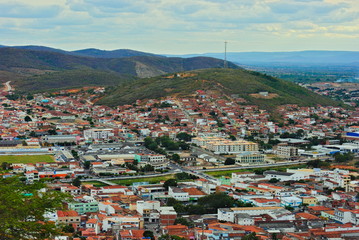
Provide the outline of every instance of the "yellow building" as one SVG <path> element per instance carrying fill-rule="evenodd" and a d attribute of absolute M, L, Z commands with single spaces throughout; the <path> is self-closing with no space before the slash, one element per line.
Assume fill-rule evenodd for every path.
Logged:
<path fill-rule="evenodd" d="M 313 197 L 302 197 L 303 205 L 311 206 L 315 206 L 319 203 L 318 202 L 317 198 Z"/>

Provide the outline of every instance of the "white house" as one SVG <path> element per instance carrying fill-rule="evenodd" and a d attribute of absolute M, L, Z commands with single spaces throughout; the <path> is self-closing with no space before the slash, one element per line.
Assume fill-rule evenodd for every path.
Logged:
<path fill-rule="evenodd" d="M 169 196 L 179 201 L 189 201 L 189 193 L 184 191 L 180 188 L 176 187 L 169 187 L 168 193 L 168 197 Z"/>

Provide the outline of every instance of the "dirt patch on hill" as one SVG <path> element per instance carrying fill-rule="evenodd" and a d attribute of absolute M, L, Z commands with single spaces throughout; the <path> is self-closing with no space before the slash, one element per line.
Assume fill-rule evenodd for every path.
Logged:
<path fill-rule="evenodd" d="M 267 99 L 272 99 L 277 97 L 280 95 L 273 93 L 269 93 L 268 95 L 264 95 L 257 93 L 255 94 L 249 94 L 250 96 L 254 98 Z"/>
<path fill-rule="evenodd" d="M 175 89 L 173 88 L 167 88 L 163 90 L 166 92 L 171 92 Z"/>

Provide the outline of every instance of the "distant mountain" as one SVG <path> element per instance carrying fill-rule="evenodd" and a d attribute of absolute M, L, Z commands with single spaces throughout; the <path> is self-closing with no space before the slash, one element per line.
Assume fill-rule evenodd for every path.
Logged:
<path fill-rule="evenodd" d="M 169 73 L 205 68 L 223 67 L 223 60 L 205 57 L 185 58 L 172 58 L 153 56 L 138 56 L 122 58 L 103 58 L 76 56 L 53 51 L 39 50 L 30 50 L 22 48 L 0 48 L 0 81 L 12 81 L 16 89 L 26 91 L 39 91 L 53 89 L 85 86 L 90 85 L 115 85 L 132 80 L 137 77 L 151 77 Z M 239 68 L 234 64 L 229 62 L 229 66 L 233 68 Z"/>
<path fill-rule="evenodd" d="M 103 50 L 92 48 L 73 51 L 67 51 L 59 49 L 43 46 L 30 45 L 22 46 L 8 46 L 0 45 L 0 48 L 4 48 L 6 47 L 10 48 L 23 49 L 29 50 L 44 51 L 60 53 L 77 56 L 91 57 L 102 58 L 120 58 L 138 56 L 162 56 L 160 55 L 127 49 L 109 50 Z"/>
<path fill-rule="evenodd" d="M 296 51 L 292 52 L 227 52 L 227 60 L 241 64 L 267 64 L 269 65 L 282 63 L 285 64 L 328 64 L 341 64 L 354 63 L 359 65 L 359 51 Z M 173 55 L 165 55 L 171 57 L 175 56 L 178 57 L 187 57 L 204 56 L 217 58 L 221 59 L 225 58 L 223 53 L 206 53 L 204 54 Z"/>
<path fill-rule="evenodd" d="M 90 48 L 91 49 L 86 49 L 69 52 L 72 54 L 80 56 L 94 57 L 103 58 L 121 58 L 125 57 L 142 56 L 161 56 L 155 54 L 142 52 L 128 49 L 122 49 L 109 51 Z"/>
<path fill-rule="evenodd" d="M 318 104 L 338 106 L 339 102 L 334 101 L 329 98 L 319 95 L 293 83 L 256 72 L 242 69 L 221 69 L 204 69 L 187 72 L 180 75 L 165 76 L 161 76 L 133 81 L 131 84 L 125 84 L 111 90 L 106 96 L 99 100 L 98 104 L 103 104 L 111 106 L 126 104 L 132 104 L 137 100 L 158 98 L 172 95 L 181 96 L 187 96 L 195 93 L 196 90 L 212 90 L 220 95 L 229 97 L 234 94 L 246 100 L 250 104 L 254 104 L 273 112 L 277 106 L 285 104 L 298 104 L 302 106 L 314 106 Z M 268 97 L 263 96 L 258 92 L 268 92 Z"/>
<path fill-rule="evenodd" d="M 66 54 L 67 54 L 71 53 L 64 50 L 54 48 L 43 46 L 30 45 L 22 46 L 8 46 L 0 45 L 0 48 L 10 48 L 23 49 L 28 50 L 43 51 L 54 52 Z"/>

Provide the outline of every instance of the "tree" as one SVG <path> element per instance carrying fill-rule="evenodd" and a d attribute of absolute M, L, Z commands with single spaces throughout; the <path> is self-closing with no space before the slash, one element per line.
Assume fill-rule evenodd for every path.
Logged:
<path fill-rule="evenodd" d="M 37 136 L 35 132 L 33 131 L 31 131 L 29 135 L 31 137 L 36 137 Z"/>
<path fill-rule="evenodd" d="M 174 223 L 176 226 L 176 224 L 180 224 L 190 227 L 194 226 L 194 223 L 191 221 L 185 218 L 181 217 L 178 218 L 177 217 Z"/>
<path fill-rule="evenodd" d="M 231 135 L 229 136 L 230 140 L 235 141 L 236 139 L 237 138 L 233 135 Z"/>
<path fill-rule="evenodd" d="M 224 161 L 224 165 L 231 165 L 235 164 L 235 159 L 231 158 L 226 158 L 225 163 Z"/>
<path fill-rule="evenodd" d="M 312 160 L 307 162 L 307 166 L 309 167 L 318 168 L 325 167 L 329 167 L 330 165 L 330 163 L 316 159 L 317 160 Z"/>
<path fill-rule="evenodd" d="M 48 134 L 51 135 L 57 135 L 57 133 L 55 129 L 50 129 L 49 131 L 48 129 Z"/>
<path fill-rule="evenodd" d="M 155 238 L 153 232 L 149 230 L 146 230 L 145 232 L 144 230 L 143 237 L 147 238 L 151 238 L 151 240 L 154 240 Z"/>
<path fill-rule="evenodd" d="M 171 150 L 179 150 L 179 146 L 180 144 L 176 142 L 170 141 L 172 142 L 169 142 L 166 148 L 166 149 Z"/>
<path fill-rule="evenodd" d="M 72 224 L 67 224 L 69 225 L 65 225 L 62 229 L 63 232 L 68 233 L 74 233 L 75 231 L 74 226 L 73 228 Z"/>
<path fill-rule="evenodd" d="M 154 171 L 154 167 L 152 165 L 148 164 L 147 164 L 143 167 L 141 167 L 141 171 L 146 172 L 150 172 Z"/>
<path fill-rule="evenodd" d="M 352 153 L 344 153 L 342 154 L 338 152 L 339 153 L 335 153 L 334 156 L 336 162 L 347 162 L 353 160 L 354 156 Z"/>
<path fill-rule="evenodd" d="M 186 240 L 186 238 L 183 238 L 175 235 L 171 235 L 165 234 L 166 235 L 162 235 L 157 239 L 160 240 Z"/>
<path fill-rule="evenodd" d="M 18 178 L 14 177 L 12 178 L 0 179 L 0 232 L 0 239 L 5 240 L 22 239 L 20 240 L 41 239 L 51 239 L 60 233 L 61 229 L 53 222 L 47 220 L 44 216 L 45 213 L 54 211 L 62 207 L 62 201 L 66 198 L 63 193 L 56 191 L 50 191 L 44 192 L 39 190 L 45 188 L 45 184 L 41 182 L 37 182 L 33 184 L 25 184 Z"/>
<path fill-rule="evenodd" d="M 28 122 L 32 121 L 31 117 L 27 115 L 26 117 L 25 115 L 24 121 Z"/>
<path fill-rule="evenodd" d="M 77 151 L 72 149 L 71 152 L 71 153 L 76 160 L 79 160 L 79 156 Z"/>
<path fill-rule="evenodd" d="M 229 208 L 234 206 L 236 202 L 233 198 L 224 193 L 215 193 L 198 199 L 198 205 L 202 205 L 203 206 L 207 209 L 208 213 L 213 213 L 217 212 L 217 209 L 220 208 Z"/>
<path fill-rule="evenodd" d="M 242 240 L 258 240 L 261 238 L 257 237 L 255 232 L 251 232 L 253 233 L 248 234 L 243 237 L 242 236 Z"/>
<path fill-rule="evenodd" d="M 267 182 L 272 183 L 276 183 L 280 181 L 281 180 L 276 178 L 272 178 Z"/>
<path fill-rule="evenodd" d="M 72 183 L 73 186 L 80 187 L 81 185 L 81 181 L 78 177 L 74 179 Z"/>
<path fill-rule="evenodd" d="M 174 206 L 176 204 L 181 203 L 179 201 L 174 198 L 168 198 L 166 204 L 168 206 Z"/>
<path fill-rule="evenodd" d="M 193 136 L 185 132 L 180 132 L 182 133 L 179 133 L 176 135 L 177 139 L 182 140 L 187 142 L 192 141 L 190 140 L 194 137 Z"/>
<path fill-rule="evenodd" d="M 180 142 L 179 145 L 179 147 L 183 150 L 189 150 L 190 149 L 190 145 L 184 142 Z"/>
<path fill-rule="evenodd" d="M 177 182 L 176 179 L 169 179 L 165 181 L 163 185 L 163 186 L 166 190 L 166 191 L 168 190 L 170 186 L 177 186 Z"/>
<path fill-rule="evenodd" d="M 285 209 L 291 211 L 293 211 L 295 209 L 291 206 L 287 205 L 286 207 L 285 205 Z"/>
<path fill-rule="evenodd" d="M 3 162 L 2 161 L 1 166 L 3 170 L 8 170 L 10 168 L 10 164 L 7 162 Z"/>
<path fill-rule="evenodd" d="M 83 164 L 85 169 L 90 169 L 91 163 L 90 161 L 85 161 Z"/>
<path fill-rule="evenodd" d="M 179 172 L 181 173 L 176 173 L 175 176 L 177 180 L 181 180 L 194 179 L 198 179 L 198 177 L 194 175 L 184 172 Z"/>
<path fill-rule="evenodd" d="M 178 154 L 174 154 L 171 156 L 171 160 L 176 161 L 174 162 L 180 163 L 180 156 Z"/>

